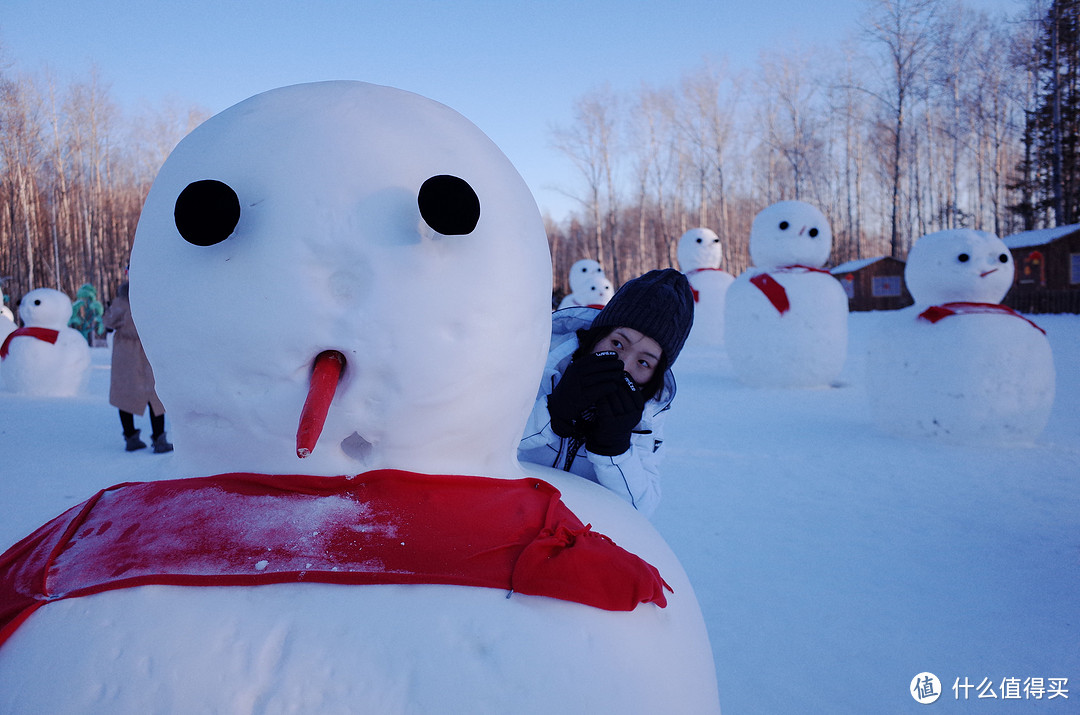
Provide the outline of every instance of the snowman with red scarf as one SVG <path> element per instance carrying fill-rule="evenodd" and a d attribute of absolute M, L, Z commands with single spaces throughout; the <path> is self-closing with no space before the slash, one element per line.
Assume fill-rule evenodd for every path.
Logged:
<path fill-rule="evenodd" d="M 883 317 L 869 345 L 867 383 L 874 420 L 883 431 L 911 437 L 928 437 L 956 443 L 1031 443 L 1047 424 L 1055 392 L 1055 371 L 1052 352 L 1044 331 L 1035 323 L 1000 303 L 1012 285 L 1015 270 L 1012 255 L 1004 243 L 992 233 L 968 229 L 954 229 L 928 234 L 915 241 L 905 267 L 905 281 L 916 305 Z"/>
<path fill-rule="evenodd" d="M 693 589 L 674 555 L 644 517 L 604 487 L 554 470 L 525 471 L 515 454 L 548 350 L 551 266 L 542 220 L 525 182 L 487 136 L 454 110 L 408 92 L 357 82 L 321 82 L 272 90 L 242 102 L 205 122 L 177 146 L 154 182 L 141 217 L 131 258 L 131 310 L 172 422 L 182 478 L 109 487 L 46 525 L 0 557 L 0 712 L 308 712 L 718 712 L 715 665 Z M 24 688 L 46 666 L 64 680 L 54 688 Z M 180 311 L 170 296 L 195 278 L 200 287 Z M 291 286 L 288 304 L 280 302 L 283 280 Z"/>
<path fill-rule="evenodd" d="M 588 307 L 603 308 L 614 295 L 613 285 L 606 275 L 600 263 L 592 259 L 579 259 L 571 267 L 568 273 L 568 280 L 570 291 L 560 302 L 558 306 L 559 310 L 570 307 Z"/>
<path fill-rule="evenodd" d="M 61 291 L 49 288 L 38 288 L 25 294 L 20 302 L 19 315 L 24 327 L 9 331 L 0 345 L 0 386 L 6 392 L 39 397 L 72 397 L 78 395 L 85 386 L 91 358 L 90 350 L 86 340 L 78 331 L 67 326 L 73 308 L 70 298 Z"/>
<path fill-rule="evenodd" d="M 847 356 L 848 300 L 840 283 L 822 268 L 830 255 L 832 235 L 828 221 L 816 207 L 801 201 L 781 201 L 762 210 L 752 223 L 749 245 L 753 266 L 738 277 L 727 291 L 725 310 L 725 343 L 734 371 L 743 382 L 756 387 L 796 388 L 830 386 L 839 377 Z"/>
<path fill-rule="evenodd" d="M 709 228 L 699 227 L 687 230 L 680 238 L 677 247 L 677 256 L 680 270 L 687 276 L 694 294 L 694 325 L 688 340 L 688 345 L 722 345 L 724 334 L 724 315 L 727 290 L 734 281 L 734 276 L 720 268 L 724 251 L 719 236 Z"/>

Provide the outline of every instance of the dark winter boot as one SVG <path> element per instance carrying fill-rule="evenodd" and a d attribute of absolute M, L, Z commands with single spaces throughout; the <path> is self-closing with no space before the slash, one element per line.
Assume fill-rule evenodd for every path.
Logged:
<path fill-rule="evenodd" d="M 124 435 L 126 442 L 126 451 L 130 452 L 145 448 L 147 445 L 140 438 L 140 430 L 136 430 L 132 433 Z"/>
<path fill-rule="evenodd" d="M 172 444 L 167 441 L 165 433 L 164 432 L 156 436 L 153 436 L 152 441 L 154 453 L 165 453 L 173 451 L 174 447 Z"/>

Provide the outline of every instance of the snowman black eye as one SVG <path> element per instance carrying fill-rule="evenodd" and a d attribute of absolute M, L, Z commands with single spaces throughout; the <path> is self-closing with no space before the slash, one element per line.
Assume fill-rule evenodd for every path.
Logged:
<path fill-rule="evenodd" d="M 176 201 L 174 209 L 174 220 L 178 231 L 185 240 L 194 245 L 201 246 L 210 246 L 222 242 L 232 234 L 240 218 L 240 204 L 236 193 L 225 183 L 215 180 L 202 180 L 191 183 L 181 192 Z"/>
<path fill-rule="evenodd" d="M 699 236 L 696 240 L 697 243 L 703 243 L 703 239 L 700 237 Z"/>
<path fill-rule="evenodd" d="M 417 202 L 421 215 L 426 223 L 437 232 L 444 235 L 466 235 L 474 230 L 480 218 L 480 202 L 473 188 L 463 179 L 448 175 L 437 175 L 426 180 L 419 190 Z"/>
<path fill-rule="evenodd" d="M 969 254 L 963 253 L 958 255 L 958 261 L 962 263 L 963 263 L 967 262 L 970 258 Z"/>
<path fill-rule="evenodd" d="M 780 230 L 787 230 L 790 224 L 786 221 L 782 221 L 779 225 Z"/>
<path fill-rule="evenodd" d="M 811 228 L 808 233 L 811 238 L 816 238 L 819 233 L 818 229 L 814 228 Z"/>
<path fill-rule="evenodd" d="M 1004 253 L 999 256 L 999 261 L 1004 264 L 1009 262 L 1009 255 Z"/>

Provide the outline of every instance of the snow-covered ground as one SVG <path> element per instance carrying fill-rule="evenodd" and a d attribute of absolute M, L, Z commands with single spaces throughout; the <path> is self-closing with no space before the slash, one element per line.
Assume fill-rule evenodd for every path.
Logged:
<path fill-rule="evenodd" d="M 943 684 L 935 712 L 1077 712 L 1080 705 L 1080 375 L 1080 316 L 1032 316 L 1047 330 L 1057 365 L 1057 395 L 1050 423 L 1035 445 L 1019 448 L 974 448 L 900 439 L 881 434 L 873 426 L 866 398 L 862 350 L 878 313 L 851 315 L 850 356 L 839 389 L 765 390 L 741 386 L 721 354 L 710 348 L 687 348 L 676 367 L 680 393 L 669 424 L 664 499 L 653 520 L 690 575 L 709 628 L 724 713 L 896 713 L 922 708 L 909 694 L 910 681 L 921 672 L 933 672 Z M 94 348 L 89 388 L 78 398 L 29 398 L 0 393 L 0 541 L 5 547 L 104 486 L 126 481 L 177 477 L 177 454 L 125 453 L 116 411 L 108 405 L 109 350 Z M 42 671 L 40 687 L 62 687 L 63 675 Z M 1068 699 L 1052 696 L 1051 681 L 1067 678 Z M 1022 686 L 1027 678 L 1043 679 L 1042 699 Z M 136 425 L 150 431 L 145 416 Z"/>

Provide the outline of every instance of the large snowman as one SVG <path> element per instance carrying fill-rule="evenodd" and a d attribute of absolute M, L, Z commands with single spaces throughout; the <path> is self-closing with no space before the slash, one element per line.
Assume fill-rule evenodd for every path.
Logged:
<path fill-rule="evenodd" d="M 677 256 L 680 269 L 687 277 L 693 290 L 695 299 L 694 324 L 687 344 L 723 345 L 725 307 L 727 290 L 735 280 L 733 276 L 720 268 L 723 257 L 723 248 L 719 236 L 709 228 L 699 227 L 688 230 L 680 237 L 677 247 Z"/>
<path fill-rule="evenodd" d="M 951 442 L 999 444 L 1031 442 L 1047 424 L 1055 392 L 1055 371 L 1051 347 L 1041 327 L 999 303 L 1012 285 L 1015 266 L 1009 249 L 993 233 L 959 228 L 925 235 L 914 243 L 905 266 L 905 281 L 916 304 L 883 318 L 869 344 L 867 384 L 874 420 L 884 431 L 912 437 L 929 437 Z"/>
<path fill-rule="evenodd" d="M 753 266 L 739 276 L 727 291 L 725 310 L 725 345 L 734 370 L 742 381 L 752 386 L 787 388 L 829 386 L 839 377 L 847 356 L 848 300 L 839 282 L 823 269 L 831 250 L 831 231 L 827 219 L 816 207 L 801 201 L 781 201 L 762 210 L 752 223 L 749 245 Z"/>
<path fill-rule="evenodd" d="M 24 294 L 19 307 L 19 315 L 23 327 L 8 332 L 0 346 L 0 384 L 4 391 L 36 397 L 70 397 L 78 395 L 85 385 L 91 357 L 88 343 L 78 331 L 67 326 L 73 308 L 70 298 L 61 291 L 49 288 L 39 288 Z"/>
<path fill-rule="evenodd" d="M 549 470 L 527 476 L 515 453 L 544 362 L 550 325 L 550 262 L 544 229 L 530 192 L 507 159 L 479 129 L 447 107 L 403 91 L 353 81 L 290 86 L 255 96 L 208 120 L 178 145 L 154 183 L 140 220 L 131 261 L 131 308 L 173 424 L 177 452 L 193 464 L 183 475 L 234 474 L 124 485 L 105 491 L 10 551 L 0 570 L 0 615 L 15 615 L 0 651 L 0 712 L 292 712 L 303 713 L 718 712 L 715 670 L 701 613 L 686 575 L 658 533 L 620 498 L 593 483 Z M 43 667 L 63 675 L 54 689 L 26 689 Z"/>
<path fill-rule="evenodd" d="M 568 273 L 568 282 L 571 290 L 560 302 L 558 309 L 583 306 L 599 308 L 604 307 L 614 294 L 614 288 L 599 262 L 593 259 L 579 259 L 571 267 Z"/>

